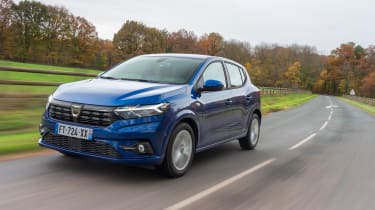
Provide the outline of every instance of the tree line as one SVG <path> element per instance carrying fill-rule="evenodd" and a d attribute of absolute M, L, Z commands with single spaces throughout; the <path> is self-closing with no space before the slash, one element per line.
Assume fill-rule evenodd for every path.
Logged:
<path fill-rule="evenodd" d="M 371 46 L 366 49 L 354 43 L 348 43 L 342 44 L 329 55 L 320 55 L 314 47 L 298 45 L 282 46 L 275 44 L 262 44 L 252 47 L 249 42 L 234 40 L 225 40 L 223 36 L 216 32 L 208 33 L 198 36 L 192 31 L 181 29 L 174 32 L 147 26 L 140 22 L 127 20 L 114 36 L 112 40 L 99 39 L 95 26 L 83 17 L 76 16 L 63 7 L 47 5 L 36 1 L 23 0 L 17 4 L 10 0 L 0 0 L 0 59 L 5 59 L 26 62 L 103 69 L 107 69 L 133 56 L 150 53 L 195 53 L 222 56 L 232 59 L 244 65 L 250 74 L 252 80 L 256 85 L 265 86 L 272 86 L 309 89 L 319 93 L 324 93 L 337 95 L 349 93 L 352 89 L 364 96 L 375 97 L 375 46 Z"/>

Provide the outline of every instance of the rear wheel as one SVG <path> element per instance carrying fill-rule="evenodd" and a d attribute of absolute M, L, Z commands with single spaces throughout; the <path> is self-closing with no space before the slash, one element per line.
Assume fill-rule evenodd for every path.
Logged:
<path fill-rule="evenodd" d="M 259 117 L 257 114 L 253 114 L 250 121 L 248 131 L 246 136 L 242 138 L 239 139 L 239 143 L 242 149 L 247 150 L 253 150 L 257 145 L 259 140 L 260 132 L 260 122 Z"/>
<path fill-rule="evenodd" d="M 172 178 L 176 178 L 184 175 L 188 170 L 192 162 L 194 156 L 195 146 L 195 140 L 194 133 L 191 127 L 186 123 L 182 123 L 178 125 L 173 131 L 169 141 L 165 158 L 163 164 L 160 166 L 158 166 L 159 171 L 163 173 L 166 176 Z"/>

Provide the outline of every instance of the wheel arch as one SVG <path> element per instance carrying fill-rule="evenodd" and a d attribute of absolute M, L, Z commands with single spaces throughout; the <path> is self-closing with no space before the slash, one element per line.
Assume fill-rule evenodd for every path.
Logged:
<path fill-rule="evenodd" d="M 187 123 L 192 129 L 194 133 L 195 143 L 195 148 L 196 148 L 199 141 L 200 131 L 199 127 L 199 123 L 196 118 L 195 114 L 190 112 L 183 112 L 185 113 L 181 113 L 175 121 L 169 127 L 165 136 L 164 137 L 165 141 L 163 143 L 162 150 L 164 151 L 162 157 L 162 159 L 164 159 L 164 155 L 166 150 L 167 150 L 168 144 L 173 131 L 179 124 L 183 123 Z"/>
<path fill-rule="evenodd" d="M 252 114 L 257 114 L 259 118 L 260 124 L 262 119 L 262 114 L 259 108 L 258 110 L 257 107 L 253 112 Z"/>
<path fill-rule="evenodd" d="M 174 126 L 176 126 L 182 123 L 186 123 L 192 128 L 194 133 L 195 146 L 194 150 L 195 149 L 198 143 L 199 139 L 199 130 L 197 122 L 193 119 L 189 117 L 187 117 L 182 119 Z"/>

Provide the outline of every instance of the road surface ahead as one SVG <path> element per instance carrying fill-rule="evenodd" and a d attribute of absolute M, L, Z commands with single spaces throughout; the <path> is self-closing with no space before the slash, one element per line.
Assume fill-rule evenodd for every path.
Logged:
<path fill-rule="evenodd" d="M 184 177 L 177 179 L 166 179 L 156 174 L 152 170 L 113 164 L 106 162 L 83 159 L 74 159 L 57 155 L 51 155 L 5 162 L 0 163 L 0 210 L 23 209 L 80 209 L 122 209 L 277 209 L 335 209 L 362 210 L 375 208 L 375 117 L 372 116 L 333 97 L 320 96 L 298 108 L 271 114 L 264 117 L 260 144 L 255 151 L 241 151 L 237 142 L 231 142 L 214 149 L 198 154 L 189 173 Z"/>

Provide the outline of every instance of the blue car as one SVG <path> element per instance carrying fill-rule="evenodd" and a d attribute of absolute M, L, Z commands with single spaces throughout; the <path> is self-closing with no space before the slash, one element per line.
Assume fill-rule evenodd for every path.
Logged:
<path fill-rule="evenodd" d="M 41 137 L 39 141 L 39 145 L 56 150 L 68 156 L 80 156 L 98 158 L 120 163 L 146 165 L 152 165 L 169 177 L 178 177 L 184 175 L 188 170 L 195 154 L 229 141 L 238 140 L 242 149 L 251 150 L 255 148 L 259 139 L 261 118 L 260 99 L 260 90 L 252 84 L 245 68 L 241 65 L 231 60 L 219 57 L 204 55 L 178 54 L 149 54 L 135 57 L 126 61 L 110 70 L 100 74 L 95 78 L 61 85 L 49 98 L 41 122 L 40 129 Z"/>

